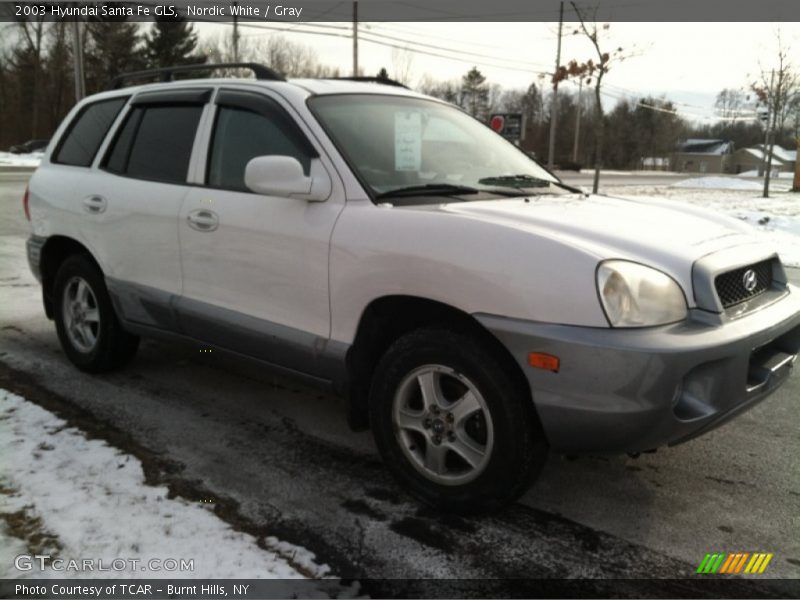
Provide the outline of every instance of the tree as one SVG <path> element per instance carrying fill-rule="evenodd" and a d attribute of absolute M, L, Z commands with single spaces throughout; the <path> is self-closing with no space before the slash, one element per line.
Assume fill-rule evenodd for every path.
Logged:
<path fill-rule="evenodd" d="M 601 97 L 603 80 L 614 61 L 621 61 L 625 59 L 622 47 L 610 52 L 603 50 L 599 32 L 608 30 L 610 26 L 606 23 L 599 26 L 596 21 L 597 6 L 591 11 L 580 7 L 574 2 L 570 2 L 579 20 L 579 27 L 572 34 L 583 34 L 591 43 L 595 51 L 596 59 L 589 59 L 584 62 L 580 63 L 575 60 L 570 61 L 567 66 L 561 66 L 553 76 L 553 81 L 560 81 L 570 78 L 583 78 L 588 85 L 594 84 L 595 107 L 594 124 L 594 158 L 595 170 L 593 184 L 593 192 L 598 193 L 600 171 L 603 161 L 604 114 Z"/>
<path fill-rule="evenodd" d="M 769 197 L 770 172 L 771 171 L 776 132 L 783 131 L 789 111 L 800 93 L 800 77 L 793 71 L 793 67 L 789 59 L 790 51 L 783 43 L 780 31 L 778 31 L 776 64 L 770 69 L 762 69 L 759 80 L 752 83 L 751 88 L 758 99 L 759 104 L 766 108 L 768 116 L 766 142 L 764 149 L 766 156 L 766 163 L 763 192 L 763 198 Z"/>
<path fill-rule="evenodd" d="M 155 21 L 144 38 L 143 55 L 147 68 L 160 68 L 178 65 L 197 64 L 205 63 L 208 58 L 204 55 L 196 52 L 198 37 L 192 24 L 181 19 L 161 17 Z"/>
<path fill-rule="evenodd" d="M 405 48 L 393 48 L 391 52 L 391 57 L 393 77 L 396 81 L 400 82 L 407 86 L 410 83 L 414 57 L 412 52 Z"/>
<path fill-rule="evenodd" d="M 118 19 L 112 20 L 97 20 L 86 23 L 87 38 L 85 57 L 87 94 L 95 93 L 104 89 L 114 77 L 124 73 L 143 69 L 145 65 L 145 60 L 140 47 L 140 37 L 138 24 Z"/>
<path fill-rule="evenodd" d="M 268 38 L 240 38 L 238 46 L 239 61 L 266 62 L 270 67 L 288 77 L 335 77 L 339 75 L 339 70 L 320 63 L 313 49 L 301 43 L 290 41 L 279 35 L 273 35 Z M 215 63 L 234 62 L 232 40 L 230 34 L 207 39 L 201 51 L 207 56 L 209 61 Z M 250 73 L 237 70 L 215 72 L 220 76 L 245 76 Z"/>
<path fill-rule="evenodd" d="M 44 16 L 35 19 L 18 21 L 18 25 L 21 43 L 12 49 L 11 65 L 17 75 L 19 85 L 19 114 L 30 114 L 29 136 L 34 138 L 39 136 L 39 118 L 40 106 L 39 89 L 42 82 L 43 48 L 45 32 Z"/>
<path fill-rule="evenodd" d="M 460 104 L 470 114 L 474 117 L 482 121 L 486 121 L 488 117 L 489 105 L 489 94 L 490 90 L 489 86 L 486 82 L 486 77 L 475 66 L 463 76 L 462 81 Z"/>
<path fill-rule="evenodd" d="M 382 67 L 378 73 L 377 78 L 381 80 L 387 80 L 389 79 L 389 75 L 387 69 Z"/>
<path fill-rule="evenodd" d="M 745 105 L 746 98 L 745 94 L 742 90 L 731 88 L 727 88 L 720 91 L 716 98 L 715 105 L 717 113 L 721 118 L 734 121 L 740 116 L 741 112 Z"/>
<path fill-rule="evenodd" d="M 456 81 L 438 81 L 433 79 L 426 75 L 422 79 L 418 85 L 418 90 L 422 93 L 445 101 L 454 104 L 459 104 L 461 96 L 461 85 Z"/>

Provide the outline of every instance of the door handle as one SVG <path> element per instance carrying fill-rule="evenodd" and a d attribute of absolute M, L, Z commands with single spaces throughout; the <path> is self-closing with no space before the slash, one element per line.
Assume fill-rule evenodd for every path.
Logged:
<path fill-rule="evenodd" d="M 105 211 L 107 206 L 106 198 L 96 195 L 86 197 L 83 201 L 84 210 L 90 213 L 101 213 Z"/>
<path fill-rule="evenodd" d="M 205 209 L 199 209 L 191 211 L 187 216 L 187 219 L 189 226 L 198 231 L 207 232 L 216 230 L 218 228 L 219 222 L 218 216 L 212 211 Z"/>

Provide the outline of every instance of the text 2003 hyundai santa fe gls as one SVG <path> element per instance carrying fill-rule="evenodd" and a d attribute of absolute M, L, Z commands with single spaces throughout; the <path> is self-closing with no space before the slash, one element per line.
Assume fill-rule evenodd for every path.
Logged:
<path fill-rule="evenodd" d="M 384 460 L 411 492 L 428 503 L 453 509 L 492 508 L 517 498 L 541 469 L 548 446 L 560 452 L 636 452 L 685 441 L 713 428 L 771 394 L 786 379 L 800 347 L 800 292 L 789 284 L 774 245 L 753 236 L 747 224 L 690 206 L 585 195 L 567 186 L 494 132 L 453 106 L 393 85 L 339 80 L 285 80 L 265 67 L 255 67 L 258 78 L 180 80 L 114 90 L 82 100 L 65 120 L 31 182 L 24 202 L 34 231 L 27 245 L 31 268 L 42 281 L 45 310 L 54 319 L 65 353 L 81 370 L 99 371 L 119 366 L 134 356 L 139 336 L 176 336 L 252 357 L 346 393 L 351 401 L 351 423 L 370 423 Z"/>

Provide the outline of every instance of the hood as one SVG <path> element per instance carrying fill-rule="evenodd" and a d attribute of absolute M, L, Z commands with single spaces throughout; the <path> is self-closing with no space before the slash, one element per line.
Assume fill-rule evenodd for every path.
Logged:
<path fill-rule="evenodd" d="M 696 260 L 708 254 L 734 246 L 760 242 L 749 225 L 719 213 L 678 202 L 653 200 L 632 200 L 596 195 L 531 196 L 527 202 L 523 199 L 480 201 L 438 205 L 438 210 L 521 229 L 583 249 L 601 259 L 618 258 L 634 260 L 682 277 Z"/>

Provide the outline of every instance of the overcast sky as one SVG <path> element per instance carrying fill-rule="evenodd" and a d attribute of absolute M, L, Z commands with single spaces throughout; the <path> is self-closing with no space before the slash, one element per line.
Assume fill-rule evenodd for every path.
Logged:
<path fill-rule="evenodd" d="M 748 87 L 762 68 L 771 68 L 776 53 L 778 28 L 786 46 L 791 46 L 800 69 L 800 23 L 617 23 L 602 32 L 608 48 L 620 47 L 634 56 L 614 66 L 606 80 L 609 92 L 621 97 L 643 94 L 663 94 L 680 103 L 679 108 L 688 117 L 713 114 L 714 97 L 720 89 Z M 508 88 L 523 88 L 533 81 L 542 84 L 535 71 L 552 71 L 556 54 L 557 23 L 361 23 L 362 29 L 396 45 L 454 57 L 450 59 L 411 52 L 399 52 L 410 57 L 411 84 L 415 84 L 426 74 L 437 79 L 457 79 L 474 64 L 493 82 Z M 301 23 L 285 33 L 257 29 L 251 26 L 241 27 L 241 33 L 247 39 L 278 34 L 313 47 L 321 63 L 339 67 L 348 74 L 352 67 L 352 45 L 346 23 L 327 23 L 313 29 L 333 35 L 313 35 L 298 33 L 296 29 L 311 28 Z M 358 60 L 363 71 L 372 75 L 385 66 L 392 76 L 399 64 L 398 51 L 362 40 Z M 593 57 L 593 51 L 585 37 L 572 34 L 576 24 L 566 23 L 562 52 L 563 63 L 572 58 L 583 60 Z M 202 35 L 230 34 L 231 26 L 203 24 L 199 26 Z M 410 45 L 398 40 L 407 40 L 429 46 Z M 447 48 L 449 52 L 430 47 Z"/>

